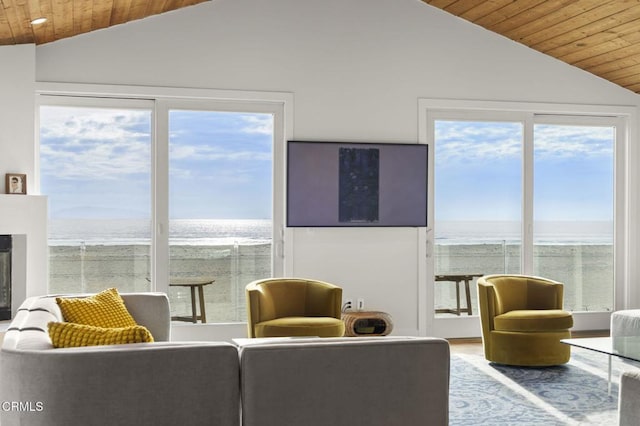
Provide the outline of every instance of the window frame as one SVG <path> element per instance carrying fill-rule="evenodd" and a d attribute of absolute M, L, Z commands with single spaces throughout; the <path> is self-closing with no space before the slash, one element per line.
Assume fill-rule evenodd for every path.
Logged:
<path fill-rule="evenodd" d="M 630 192 L 630 182 L 636 176 L 628 166 L 628 155 L 632 142 L 629 135 L 636 135 L 636 108 L 623 106 L 554 104 L 460 100 L 419 99 L 419 141 L 434 146 L 434 121 L 444 119 L 478 121 L 519 121 L 523 123 L 523 149 L 522 256 L 522 271 L 529 274 L 533 269 L 533 134 L 534 124 L 542 123 L 549 124 L 568 123 L 584 125 L 601 123 L 614 124 L 616 128 L 616 142 L 614 156 L 614 311 L 634 304 L 640 294 L 639 289 L 632 287 L 630 277 L 636 276 L 636 268 L 630 260 L 636 251 L 634 233 L 636 227 L 631 215 L 630 205 L 635 204 L 636 195 Z M 434 243 L 433 223 L 429 223 L 422 237 L 421 243 L 426 261 L 421 264 L 419 272 L 419 329 L 421 334 L 448 337 L 479 336 L 478 317 L 436 318 L 434 308 L 434 260 L 432 254 Z M 576 330 L 608 329 L 610 312 L 577 312 L 574 316 Z M 434 172 L 436 159 L 431 155 L 429 183 L 429 217 L 434 219 Z"/>
<path fill-rule="evenodd" d="M 40 162 L 39 117 L 40 107 L 45 105 L 123 107 L 130 105 L 140 105 L 151 106 L 152 115 L 151 176 L 151 216 L 152 221 L 151 266 L 152 283 L 151 291 L 168 292 L 169 262 L 169 243 L 168 239 L 169 223 L 169 135 L 168 110 L 179 109 L 267 113 L 274 116 L 272 172 L 273 197 L 272 202 L 272 276 L 280 276 L 285 272 L 284 227 L 286 141 L 293 138 L 293 124 L 291 120 L 293 109 L 293 94 L 282 92 L 255 92 L 227 90 L 103 85 L 45 82 L 36 84 L 35 121 L 35 162 L 34 193 L 40 193 Z"/>
<path fill-rule="evenodd" d="M 278 159 L 284 162 L 284 138 L 282 122 L 282 112 L 280 108 L 274 108 L 274 104 L 254 101 L 234 101 L 191 99 L 159 99 L 156 103 L 157 122 L 159 126 L 155 158 L 157 162 L 155 170 L 156 174 L 154 182 L 159 186 L 153 188 L 154 209 L 156 213 L 153 228 L 157 243 L 152 245 L 158 250 L 153 256 L 152 273 L 156 291 L 168 292 L 169 264 L 169 117 L 169 111 L 178 110 L 261 113 L 272 114 L 274 118 L 273 153 L 272 166 L 273 191 L 272 208 L 272 245 L 271 268 L 273 277 L 282 275 L 283 267 L 283 258 L 282 254 L 284 221 L 284 173 L 279 173 L 285 166 Z"/>
<path fill-rule="evenodd" d="M 73 96 L 44 96 L 36 96 L 35 126 L 34 130 L 36 147 L 35 152 L 35 171 L 34 188 L 37 194 L 41 193 L 41 161 L 40 148 L 41 144 L 40 137 L 41 123 L 40 118 L 41 108 L 46 106 L 59 107 L 107 109 L 138 110 L 142 110 L 149 111 L 150 115 L 150 148 L 149 169 L 150 187 L 153 187 L 153 179 L 154 161 L 153 157 L 155 133 L 155 123 L 154 104 L 151 100 L 145 99 L 124 99 L 108 98 Z M 150 249 L 150 268 L 152 263 L 153 239 L 153 233 L 151 228 L 149 228 L 149 235 L 151 236 Z M 50 292 L 49 279 L 49 271 L 47 271 L 46 278 L 47 279 L 46 286 L 47 292 Z M 152 205 L 150 203 L 149 208 L 149 220 L 153 219 Z M 49 253 L 47 253 L 47 265 L 49 265 Z M 47 247 L 49 243 L 49 237 L 47 234 Z M 153 195 L 151 192 L 148 197 L 151 199 Z M 149 291 L 153 291 L 152 287 Z"/>

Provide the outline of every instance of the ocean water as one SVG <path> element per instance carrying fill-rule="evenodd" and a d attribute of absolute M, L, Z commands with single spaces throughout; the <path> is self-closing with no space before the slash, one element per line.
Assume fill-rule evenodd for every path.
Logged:
<path fill-rule="evenodd" d="M 241 245 L 270 243 L 272 238 L 272 221 L 267 219 L 183 219 L 170 221 L 169 238 L 172 245 Z M 116 245 L 131 244 L 150 244 L 151 236 L 151 224 L 149 220 L 100 219 L 55 219 L 49 221 L 49 244 L 55 246 L 64 245 L 97 244 Z M 439 221 L 435 229 L 436 245 L 469 244 L 493 244 L 500 243 L 513 244 L 521 241 L 521 223 L 513 221 L 485 221 L 481 222 L 459 221 Z M 557 222 L 536 222 L 533 229 L 535 244 L 588 245 L 613 244 L 613 223 L 608 221 L 559 221 Z"/>
<path fill-rule="evenodd" d="M 149 245 L 151 240 L 151 224 L 150 220 L 86 219 L 55 219 L 49 221 L 49 245 L 54 246 L 97 245 Z M 183 219 L 170 221 L 169 232 L 170 245 L 243 245 L 271 243 L 272 225 L 271 220 L 238 220 L 210 219 L 200 220 Z"/>
<path fill-rule="evenodd" d="M 521 241 L 522 227 L 521 223 L 517 221 L 484 221 L 480 222 L 464 221 L 439 221 L 434 229 L 436 244 L 441 245 L 464 244 L 516 244 Z M 535 244 L 548 245 L 608 245 L 613 243 L 613 222 L 609 221 L 536 221 L 533 226 L 533 236 Z"/>

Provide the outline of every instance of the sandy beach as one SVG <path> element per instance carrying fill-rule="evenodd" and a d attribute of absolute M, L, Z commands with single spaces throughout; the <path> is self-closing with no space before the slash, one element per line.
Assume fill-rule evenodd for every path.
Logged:
<path fill-rule="evenodd" d="M 534 246 L 535 274 L 562 282 L 564 286 L 565 309 L 573 311 L 610 311 L 613 304 L 613 246 L 602 244 L 588 244 L 572 245 L 550 244 Z M 450 245 L 436 245 L 435 253 L 436 259 L 436 274 L 483 274 L 518 273 L 520 269 L 520 249 L 519 245 L 501 244 L 452 244 Z M 435 290 L 436 308 L 450 308 L 456 306 L 454 283 L 437 282 Z M 474 281 L 470 289 L 472 296 L 472 306 L 475 310 L 477 303 L 477 293 Z M 463 292 L 461 305 L 465 306 Z"/>
<path fill-rule="evenodd" d="M 223 246 L 171 246 L 171 259 L 170 269 L 172 277 L 211 277 L 215 279 L 214 283 L 205 287 L 206 312 L 208 322 L 237 322 L 246 320 L 246 313 L 244 288 L 250 281 L 271 276 L 271 244 L 256 244 L 255 245 Z M 151 287 L 149 265 L 149 246 L 141 245 L 86 245 L 83 250 L 80 246 L 50 246 L 50 292 L 55 293 L 96 292 L 111 287 L 116 287 L 122 292 L 149 291 Z M 169 291 L 172 315 L 190 315 L 192 310 L 189 288 L 171 287 Z"/>
<path fill-rule="evenodd" d="M 249 245 L 183 245 L 171 246 L 171 275 L 175 277 L 205 276 L 215 278 L 215 283 L 204 288 L 208 322 L 233 322 L 244 321 L 246 317 L 244 288 L 250 281 L 270 276 L 271 244 Z M 50 292 L 55 293 L 96 292 L 109 287 L 117 287 L 121 292 L 150 291 L 149 245 L 88 245 L 84 246 L 50 246 Z M 612 245 L 539 245 L 535 247 L 536 268 L 537 274 L 563 282 L 565 286 L 565 309 L 577 311 L 610 310 L 613 302 Z M 436 274 L 472 274 L 517 273 L 519 269 L 519 246 L 507 244 L 452 244 L 436 246 Z M 191 305 L 189 288 L 172 288 L 168 289 L 173 315 L 190 315 Z M 435 308 L 455 308 L 455 284 L 438 281 L 435 285 Z M 473 311 L 477 305 L 475 281 L 471 287 Z"/>

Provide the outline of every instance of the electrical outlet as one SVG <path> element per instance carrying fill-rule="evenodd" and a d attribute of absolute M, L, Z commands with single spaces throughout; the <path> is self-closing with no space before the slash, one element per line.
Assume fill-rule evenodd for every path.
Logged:
<path fill-rule="evenodd" d="M 352 310 L 354 306 L 353 301 L 354 300 L 349 298 L 347 299 L 346 299 L 343 305 L 343 311 L 345 311 Z"/>
<path fill-rule="evenodd" d="M 358 298 L 357 301 L 357 310 L 361 311 L 362 310 L 364 309 L 364 299 L 362 298 Z"/>

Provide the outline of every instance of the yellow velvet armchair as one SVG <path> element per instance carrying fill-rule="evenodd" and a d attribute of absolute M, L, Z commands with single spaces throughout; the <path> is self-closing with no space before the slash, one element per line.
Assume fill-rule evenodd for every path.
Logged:
<path fill-rule="evenodd" d="M 485 358 L 490 361 L 501 364 L 524 366 L 544 366 L 564 364 L 570 360 L 570 346 L 560 343 L 560 339 L 570 338 L 570 328 L 574 325 L 571 313 L 563 310 L 563 283 L 539 277 L 520 275 L 488 275 L 477 279 L 478 298 L 482 331 L 482 336 Z"/>
<path fill-rule="evenodd" d="M 255 281 L 247 285 L 246 289 L 248 324 L 248 334 L 249 338 L 260 337 L 278 337 L 301 336 L 336 337 L 343 336 L 345 327 L 341 319 L 342 289 L 332 284 L 315 280 L 295 278 L 269 278 Z"/>

